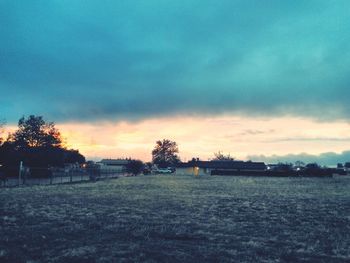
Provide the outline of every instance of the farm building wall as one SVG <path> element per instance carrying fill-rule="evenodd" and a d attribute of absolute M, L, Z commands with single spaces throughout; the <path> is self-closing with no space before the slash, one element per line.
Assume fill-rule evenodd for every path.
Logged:
<path fill-rule="evenodd" d="M 187 175 L 194 176 L 198 175 L 199 176 L 210 175 L 210 173 L 209 169 L 196 167 L 180 167 L 176 169 L 175 175 Z"/>
<path fill-rule="evenodd" d="M 126 168 L 126 166 L 122 165 L 100 165 L 99 167 L 101 171 L 105 171 L 108 172 L 112 171 L 117 172 L 121 172 L 125 170 Z"/>

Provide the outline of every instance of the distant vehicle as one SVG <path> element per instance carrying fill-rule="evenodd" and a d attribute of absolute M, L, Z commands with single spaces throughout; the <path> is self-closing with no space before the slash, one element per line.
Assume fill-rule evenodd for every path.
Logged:
<path fill-rule="evenodd" d="M 167 168 L 160 168 L 156 170 L 154 170 L 154 173 L 165 174 L 173 173 L 171 172 L 173 171 Z"/>
<path fill-rule="evenodd" d="M 173 167 L 167 167 L 167 169 L 168 169 L 173 173 L 177 170 Z"/>

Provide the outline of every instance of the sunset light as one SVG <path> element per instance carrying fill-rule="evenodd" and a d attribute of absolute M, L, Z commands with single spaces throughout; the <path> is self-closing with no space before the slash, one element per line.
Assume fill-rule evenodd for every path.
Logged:
<path fill-rule="evenodd" d="M 151 151 L 155 141 L 161 138 L 171 138 L 179 144 L 181 160 L 188 160 L 194 157 L 199 157 L 205 160 L 213 158 L 214 152 L 221 151 L 229 153 L 235 158 L 245 160 L 262 155 L 268 156 L 277 155 L 282 159 L 283 155 L 307 153 L 316 155 L 328 152 L 340 153 L 350 149 L 350 124 L 344 121 L 321 122 L 305 118 L 288 117 L 272 118 L 261 118 L 243 117 L 232 115 L 221 115 L 209 117 L 194 117 L 178 116 L 145 120 L 134 122 L 112 122 L 69 124 L 60 123 L 58 125 L 67 141 L 69 147 L 78 149 L 88 157 L 97 160 L 103 158 L 134 157 L 147 161 L 151 161 Z"/>

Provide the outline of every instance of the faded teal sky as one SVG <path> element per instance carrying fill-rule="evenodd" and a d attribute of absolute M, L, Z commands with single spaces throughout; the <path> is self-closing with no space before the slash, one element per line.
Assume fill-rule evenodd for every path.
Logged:
<path fill-rule="evenodd" d="M 237 112 L 250 115 L 281 115 L 288 114 L 310 116 L 323 119 L 348 118 L 350 113 L 348 98 L 350 94 L 349 84 L 350 52 L 348 45 L 350 38 L 348 17 L 350 10 L 350 1 L 311 0 L 275 1 L 210 1 L 206 0 L 166 1 L 77 1 L 46 1 L 42 0 L 22 1 L 0 1 L 0 69 L 1 113 L 11 121 L 16 121 L 21 115 L 31 113 L 42 114 L 56 120 L 74 120 L 78 121 L 134 119 L 182 113 L 215 114 L 222 112 Z"/>
<path fill-rule="evenodd" d="M 94 125 L 101 122 L 118 125 L 122 122 L 141 122 L 149 120 L 190 116 L 197 119 L 206 117 L 235 116 L 254 119 L 263 118 L 267 119 L 278 118 L 298 118 L 307 119 L 313 123 L 332 122 L 338 135 L 332 144 L 315 133 L 318 143 L 310 149 L 321 149 L 325 142 L 331 152 L 345 151 L 347 146 L 339 147 L 339 141 L 347 140 L 342 124 L 348 122 L 350 115 L 350 48 L 350 25 L 349 21 L 350 2 L 345 0 L 287 0 L 283 1 L 233 0 L 214 1 L 204 0 L 169 1 L 103 0 L 99 1 L 65 0 L 39 0 L 27 1 L 1 0 L 0 5 L 0 118 L 5 118 L 11 126 L 23 115 L 36 114 L 64 125 L 68 123 Z M 315 141 L 314 137 L 307 134 L 295 138 L 294 144 L 302 144 L 303 136 Z M 244 152 L 247 156 L 261 154 L 253 151 Z M 297 153 L 297 149 L 287 148 L 288 153 Z M 278 154 L 267 150 L 266 154 Z M 123 153 L 120 148 L 115 155 Z M 194 148 L 185 149 L 190 153 Z M 254 133 L 249 140 L 254 140 Z M 217 145 L 218 150 L 224 146 Z"/>

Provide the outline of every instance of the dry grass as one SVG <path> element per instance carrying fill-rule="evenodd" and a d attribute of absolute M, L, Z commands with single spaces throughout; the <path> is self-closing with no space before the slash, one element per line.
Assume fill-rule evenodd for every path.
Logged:
<path fill-rule="evenodd" d="M 350 178 L 268 178 L 246 177 L 210 177 L 204 178 L 161 176 L 139 176 L 107 181 L 71 185 L 39 186 L 24 188 L 0 189 L 0 262 L 180 262 L 350 262 Z"/>

